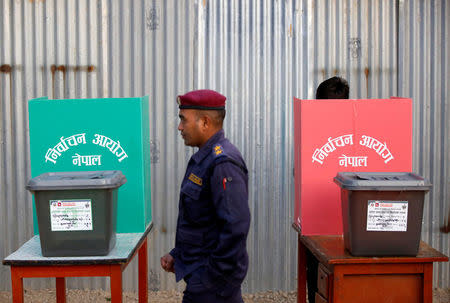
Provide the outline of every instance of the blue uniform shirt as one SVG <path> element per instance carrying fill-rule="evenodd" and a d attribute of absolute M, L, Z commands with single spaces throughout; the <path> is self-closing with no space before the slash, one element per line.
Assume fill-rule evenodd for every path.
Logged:
<path fill-rule="evenodd" d="M 240 286 L 247 272 L 248 266 L 248 257 L 246 247 L 246 241 L 250 223 L 250 213 L 248 203 L 248 178 L 246 165 L 239 151 L 224 136 L 224 132 L 222 129 L 208 140 L 206 144 L 191 157 L 181 186 L 175 248 L 169 253 L 175 258 L 175 273 L 177 282 L 200 267 L 204 267 L 201 272 L 201 281 L 206 288 L 221 285 L 228 287 Z"/>

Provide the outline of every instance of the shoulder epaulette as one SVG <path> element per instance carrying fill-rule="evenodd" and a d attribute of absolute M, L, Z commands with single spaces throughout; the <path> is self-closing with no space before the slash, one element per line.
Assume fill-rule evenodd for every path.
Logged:
<path fill-rule="evenodd" d="M 218 158 L 221 157 L 226 156 L 226 153 L 222 146 L 223 145 L 217 144 L 216 143 L 213 147 L 213 156 L 214 158 Z"/>

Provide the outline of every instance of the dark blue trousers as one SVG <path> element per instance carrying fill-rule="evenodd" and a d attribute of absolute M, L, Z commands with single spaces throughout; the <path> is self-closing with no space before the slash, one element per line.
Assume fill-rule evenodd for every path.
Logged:
<path fill-rule="evenodd" d="M 211 288 L 206 288 L 201 281 L 201 275 L 204 270 L 200 269 L 184 278 L 186 285 L 186 291 L 185 289 L 182 303 L 244 303 L 241 293 L 241 287 L 229 288 L 224 289 L 224 285 L 218 285 Z"/>
<path fill-rule="evenodd" d="M 244 302 L 242 298 L 241 291 L 239 288 L 234 294 L 228 297 L 223 297 L 216 292 L 207 291 L 199 293 L 192 293 L 185 289 L 182 303 L 242 303 Z"/>

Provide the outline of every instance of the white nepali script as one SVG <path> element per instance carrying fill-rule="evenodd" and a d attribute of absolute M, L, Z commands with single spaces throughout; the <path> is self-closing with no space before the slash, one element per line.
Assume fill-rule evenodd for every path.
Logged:
<path fill-rule="evenodd" d="M 92 143 L 108 149 L 111 153 L 117 157 L 119 162 L 123 160 L 128 157 L 128 155 L 120 144 L 120 141 L 115 141 L 108 137 L 100 134 L 96 134 L 94 135 L 95 139 L 91 141 L 93 142 Z"/>
<path fill-rule="evenodd" d="M 347 145 L 353 145 L 353 134 L 346 134 L 335 138 L 329 137 L 327 141 L 320 149 L 316 148 L 312 156 L 312 162 L 316 161 L 317 162 L 321 164 L 323 164 L 324 159 L 331 153 L 336 150 L 337 147 L 343 147 Z"/>
<path fill-rule="evenodd" d="M 357 167 L 363 167 L 361 166 L 367 167 L 367 156 L 347 156 L 343 154 L 339 157 L 339 165 L 341 166 L 348 167 L 346 166 Z"/>
<path fill-rule="evenodd" d="M 101 155 L 85 155 L 83 156 L 76 153 L 75 156 L 72 156 L 72 161 L 73 165 L 78 166 L 83 166 L 81 165 L 88 166 L 100 166 L 101 164 Z"/>
<path fill-rule="evenodd" d="M 81 133 L 83 134 L 75 134 L 69 137 L 65 138 L 63 136 L 61 137 L 59 142 L 53 147 L 48 149 L 45 156 L 45 162 L 49 161 L 55 164 L 57 159 L 61 156 L 61 154 L 70 149 L 70 147 L 76 146 L 80 144 L 86 144 L 85 133 Z"/>
<path fill-rule="evenodd" d="M 373 150 L 384 159 L 384 162 L 387 163 L 393 159 L 394 159 L 393 155 L 391 153 L 388 148 L 385 141 L 384 143 L 383 143 L 376 139 L 372 137 L 366 135 L 362 135 L 360 142 L 359 140 L 360 145 L 367 147 Z"/>

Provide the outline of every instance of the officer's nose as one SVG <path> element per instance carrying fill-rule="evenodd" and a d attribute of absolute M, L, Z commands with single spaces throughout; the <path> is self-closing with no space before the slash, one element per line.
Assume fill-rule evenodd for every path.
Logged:
<path fill-rule="evenodd" d="M 178 130 L 181 131 L 182 131 L 183 127 L 182 129 L 182 125 L 181 120 L 178 125 Z"/>

